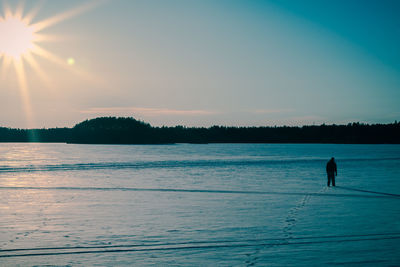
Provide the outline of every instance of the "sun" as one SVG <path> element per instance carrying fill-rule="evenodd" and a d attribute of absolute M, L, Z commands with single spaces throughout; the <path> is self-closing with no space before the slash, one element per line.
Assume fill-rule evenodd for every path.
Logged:
<path fill-rule="evenodd" d="M 14 67 L 21 98 L 21 106 L 24 110 L 26 117 L 28 128 L 32 128 L 28 125 L 34 125 L 33 110 L 31 106 L 29 87 L 29 81 L 26 74 L 26 66 L 29 65 L 32 73 L 43 81 L 45 86 L 49 88 L 52 86 L 51 78 L 40 64 L 43 59 L 47 60 L 59 66 L 67 69 L 80 77 L 90 81 L 96 81 L 96 77 L 90 73 L 81 68 L 71 67 L 75 62 L 74 58 L 67 59 L 60 57 L 43 47 L 43 44 L 49 42 L 58 42 L 64 40 L 63 36 L 51 34 L 46 34 L 45 30 L 54 25 L 83 13 L 99 5 L 107 2 L 107 0 L 90 0 L 77 7 L 65 11 L 43 20 L 32 23 L 40 9 L 40 6 L 33 7 L 30 11 L 24 9 L 25 0 L 15 0 L 16 6 L 13 12 L 9 5 L 3 1 L 3 6 L 0 6 L 0 89 L 3 90 L 2 82 L 10 77 L 8 70 L 12 66 Z"/>
<path fill-rule="evenodd" d="M 71 66 L 70 60 L 63 59 L 52 53 L 43 47 L 42 44 L 48 42 L 57 42 L 63 40 L 62 36 L 43 33 L 43 31 L 52 26 L 66 20 L 85 12 L 101 4 L 105 3 L 105 0 L 91 0 L 79 6 L 38 22 L 32 23 L 40 8 L 36 7 L 26 13 L 24 9 L 24 1 L 20 0 L 14 12 L 11 9 L 7 4 L 0 8 L 0 74 L 5 72 L 8 67 L 12 64 L 15 66 L 19 80 L 23 79 L 25 62 L 36 70 L 40 76 L 45 76 L 45 72 L 41 70 L 40 66 L 35 58 L 43 58 L 63 67 Z"/>
<path fill-rule="evenodd" d="M 14 16 L 12 16 L 0 21 L 0 54 L 7 57 L 11 57 L 14 59 L 20 59 L 24 55 L 28 53 L 33 49 L 35 40 L 35 31 L 34 27 L 29 25 L 24 21 Z"/>

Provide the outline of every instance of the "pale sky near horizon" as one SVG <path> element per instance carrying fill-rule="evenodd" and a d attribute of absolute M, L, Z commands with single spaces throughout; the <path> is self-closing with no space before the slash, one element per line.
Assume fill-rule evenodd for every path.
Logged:
<path fill-rule="evenodd" d="M 107 1 L 32 1 L 25 1 L 24 14 L 38 7 L 33 24 L 55 16 L 61 20 L 38 33 L 56 37 L 36 43 L 51 54 L 53 58 L 35 54 L 36 68 L 25 62 L 26 93 L 22 93 L 18 75 L 13 67 L 2 68 L 4 57 L 0 57 L 0 126 L 25 128 L 71 126 L 85 119 L 103 116 L 131 116 L 157 126 L 164 125 L 208 126 L 217 125 L 251 126 L 268 125 L 295 125 L 350 122 L 385 123 L 400 120 L 400 11 L 400 1 L 288 1 L 280 0 L 262 1 L 212 0 L 190 1 L 117 0 Z M 14 12 L 20 1 L 0 1 L 0 18 L 4 15 L 6 5 Z"/>

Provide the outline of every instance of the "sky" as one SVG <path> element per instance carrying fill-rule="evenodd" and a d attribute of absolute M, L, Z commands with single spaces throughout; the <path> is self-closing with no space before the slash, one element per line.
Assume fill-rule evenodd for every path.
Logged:
<path fill-rule="evenodd" d="M 0 58 L 0 126 L 26 128 L 70 127 L 83 120 L 103 116 L 128 116 L 148 122 L 155 126 L 167 125 L 206 126 L 218 125 L 235 126 L 258 126 L 328 124 L 346 124 L 350 122 L 387 123 L 400 119 L 400 1 L 341 0 L 333 1 L 308 0 L 298 1 L 205 0 L 197 1 L 176 0 L 48 1 L 42 0 L 36 1 L 0 0 L 0 42 L 8 30 L 15 33 L 13 24 L 1 24 L 8 9 L 14 14 L 18 10 L 23 10 L 22 17 L 35 13 L 29 25 L 46 25 L 38 32 L 42 37 L 33 41 L 40 49 L 30 50 L 7 66 L 4 53 Z"/>

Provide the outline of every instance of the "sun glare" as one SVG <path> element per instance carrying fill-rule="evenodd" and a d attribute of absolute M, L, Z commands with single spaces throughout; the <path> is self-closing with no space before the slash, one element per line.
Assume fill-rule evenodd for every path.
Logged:
<path fill-rule="evenodd" d="M 20 59 L 23 55 L 29 53 L 33 48 L 35 37 L 35 32 L 34 28 L 16 17 L 9 17 L 4 20 L 0 21 L 0 54 L 7 57 L 11 57 L 14 59 Z"/>
<path fill-rule="evenodd" d="M 47 85 L 51 84 L 49 75 L 42 68 L 38 59 L 45 59 L 59 66 L 73 71 L 73 73 L 89 80 L 96 81 L 89 73 L 79 68 L 69 68 L 76 62 L 72 57 L 67 61 L 44 48 L 41 44 L 51 41 L 59 41 L 64 40 L 56 35 L 51 35 L 43 33 L 44 30 L 54 25 L 83 13 L 101 4 L 105 3 L 105 0 L 92 0 L 79 6 L 38 22 L 31 23 L 39 10 L 39 6 L 34 8 L 28 12 L 24 12 L 24 1 L 21 0 L 14 11 L 11 10 L 10 6 L 3 2 L 3 7 L 0 7 L 0 76 L 1 80 L 6 79 L 9 67 L 13 65 L 16 73 L 22 101 L 22 105 L 25 111 L 28 124 L 33 123 L 33 112 L 31 108 L 29 93 L 29 83 L 25 69 L 28 64 L 42 80 Z"/>

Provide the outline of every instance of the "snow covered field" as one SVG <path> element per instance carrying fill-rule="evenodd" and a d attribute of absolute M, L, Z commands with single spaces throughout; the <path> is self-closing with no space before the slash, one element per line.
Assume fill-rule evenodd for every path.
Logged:
<path fill-rule="evenodd" d="M 253 266 L 300 266 L 321 265 L 398 266 L 400 261 L 400 145 L 356 145 L 234 144 L 134 146 L 43 144 L 0 144 L 0 266 L 33 266 L 37 265 L 80 266 L 150 265 Z M 337 159 L 338 168 L 337 187 L 326 187 L 325 163 L 333 156 Z"/>

